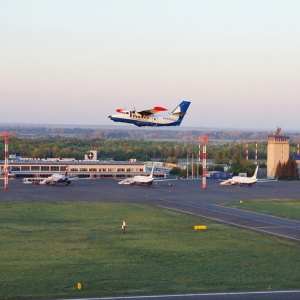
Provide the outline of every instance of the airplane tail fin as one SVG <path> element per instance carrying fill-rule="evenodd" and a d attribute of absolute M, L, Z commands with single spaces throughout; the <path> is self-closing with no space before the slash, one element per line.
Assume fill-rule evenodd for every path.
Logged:
<path fill-rule="evenodd" d="M 182 121 L 188 109 L 191 102 L 187 101 L 182 101 L 172 112 L 173 115 L 175 115 L 179 116 L 178 120 L 176 125 L 180 125 L 180 124 Z"/>
<path fill-rule="evenodd" d="M 66 166 L 65 173 L 65 177 L 69 176 L 68 175 L 68 168 L 70 167 Z"/>
<path fill-rule="evenodd" d="M 257 166 L 253 176 L 252 175 L 251 179 L 257 179 L 257 174 L 259 166 Z"/>
<path fill-rule="evenodd" d="M 150 172 L 149 178 L 153 178 L 154 171 L 155 165 L 155 164 L 152 165 L 151 174 Z"/>

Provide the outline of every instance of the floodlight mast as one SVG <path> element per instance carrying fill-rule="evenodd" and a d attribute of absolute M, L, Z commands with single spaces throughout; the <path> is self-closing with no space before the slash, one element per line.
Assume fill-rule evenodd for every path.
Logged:
<path fill-rule="evenodd" d="M 9 158 L 8 151 L 8 139 L 13 136 L 13 133 L 9 133 L 3 132 L 1 134 L 0 132 L 0 136 L 4 138 L 5 147 L 4 164 L 4 190 L 7 190 L 8 188 L 8 164 L 8 156 Z"/>
<path fill-rule="evenodd" d="M 200 136 L 201 140 L 202 138 L 203 144 L 203 156 L 202 171 L 203 169 L 202 176 L 202 189 L 206 189 L 206 152 L 207 140 L 211 137 L 207 136 Z"/>

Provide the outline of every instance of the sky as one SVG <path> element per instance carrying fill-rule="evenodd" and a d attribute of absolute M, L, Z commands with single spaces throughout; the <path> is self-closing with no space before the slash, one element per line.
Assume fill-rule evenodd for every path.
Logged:
<path fill-rule="evenodd" d="M 0 0 L 0 109 L 1 113 L 0 122 L 47 124 L 106 125 L 118 125 L 107 118 L 118 108 L 144 110 L 160 105 L 172 111 L 183 99 L 192 102 L 182 123 L 182 127 L 204 127 L 224 129 L 231 128 L 265 130 L 275 130 L 278 126 L 285 130 L 299 130 L 300 90 L 300 0 L 99 0 Z M 134 126 L 120 123 L 125 129 Z"/>

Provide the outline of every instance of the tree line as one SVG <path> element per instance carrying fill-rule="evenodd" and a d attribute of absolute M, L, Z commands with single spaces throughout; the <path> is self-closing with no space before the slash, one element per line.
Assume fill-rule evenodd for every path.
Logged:
<path fill-rule="evenodd" d="M 280 178 L 278 179 L 293 180 L 297 180 L 299 179 L 299 175 L 298 168 L 295 158 L 289 158 L 287 162 L 282 163 L 279 161 L 276 169 L 275 176 L 276 177 Z"/>
<path fill-rule="evenodd" d="M 98 159 L 103 160 L 112 159 L 125 161 L 131 158 L 135 158 L 141 161 L 145 161 L 150 159 L 154 159 L 162 161 L 171 160 L 176 163 L 176 160 L 191 157 L 197 158 L 200 150 L 200 155 L 202 155 L 202 147 L 197 143 L 189 143 L 177 141 L 149 141 L 141 140 L 141 141 L 126 139 L 93 139 L 89 140 L 73 138 L 51 137 L 36 138 L 38 139 L 16 138 L 10 138 L 9 143 L 9 150 L 10 154 L 16 154 L 17 156 L 35 158 L 56 158 L 60 157 L 69 158 L 73 158 L 80 160 L 84 158 L 84 154 L 89 150 L 97 150 L 98 154 Z M 223 164 L 228 164 L 234 156 L 240 156 L 245 159 L 245 144 L 221 145 L 208 144 L 207 149 L 207 159 L 214 159 L 216 163 Z M 259 143 L 258 155 L 260 160 L 266 160 L 266 143 Z M 254 143 L 249 143 L 249 159 L 254 159 L 255 147 Z M 3 147 L 0 153 L 0 159 L 4 158 L 4 146 L 2 142 Z"/>

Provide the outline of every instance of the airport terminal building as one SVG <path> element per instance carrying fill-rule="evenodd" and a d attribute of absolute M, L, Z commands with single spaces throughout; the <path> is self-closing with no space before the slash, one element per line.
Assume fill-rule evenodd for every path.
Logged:
<path fill-rule="evenodd" d="M 135 159 L 131 159 L 127 161 L 115 161 L 113 160 L 101 161 L 97 159 L 97 150 L 89 150 L 85 155 L 84 160 L 76 160 L 73 158 L 47 158 L 43 159 L 37 158 L 22 158 L 15 155 L 9 155 L 9 177 L 18 179 L 31 178 L 46 178 L 54 174 L 64 174 L 68 166 L 68 177 L 92 178 L 96 179 L 115 178 L 122 179 L 140 175 L 149 175 L 151 167 L 147 169 L 147 163 L 143 162 L 139 162 Z M 162 172 L 157 170 L 154 175 L 158 177 L 166 177 L 166 172 Z M 4 176 L 4 161 L 0 161 L 0 168 L 1 176 Z"/>
<path fill-rule="evenodd" d="M 85 161 L 65 160 L 46 159 L 44 160 L 27 160 L 9 161 L 9 175 L 18 178 L 33 178 L 35 177 L 46 178 L 55 173 L 64 174 L 64 173 L 68 165 L 68 174 L 70 177 L 91 178 L 103 178 L 123 178 L 132 177 L 138 175 L 144 175 L 148 174 L 145 162 L 139 162 L 93 161 L 89 160 Z M 0 166 L 1 174 L 4 174 L 4 161 L 0 161 Z"/>

